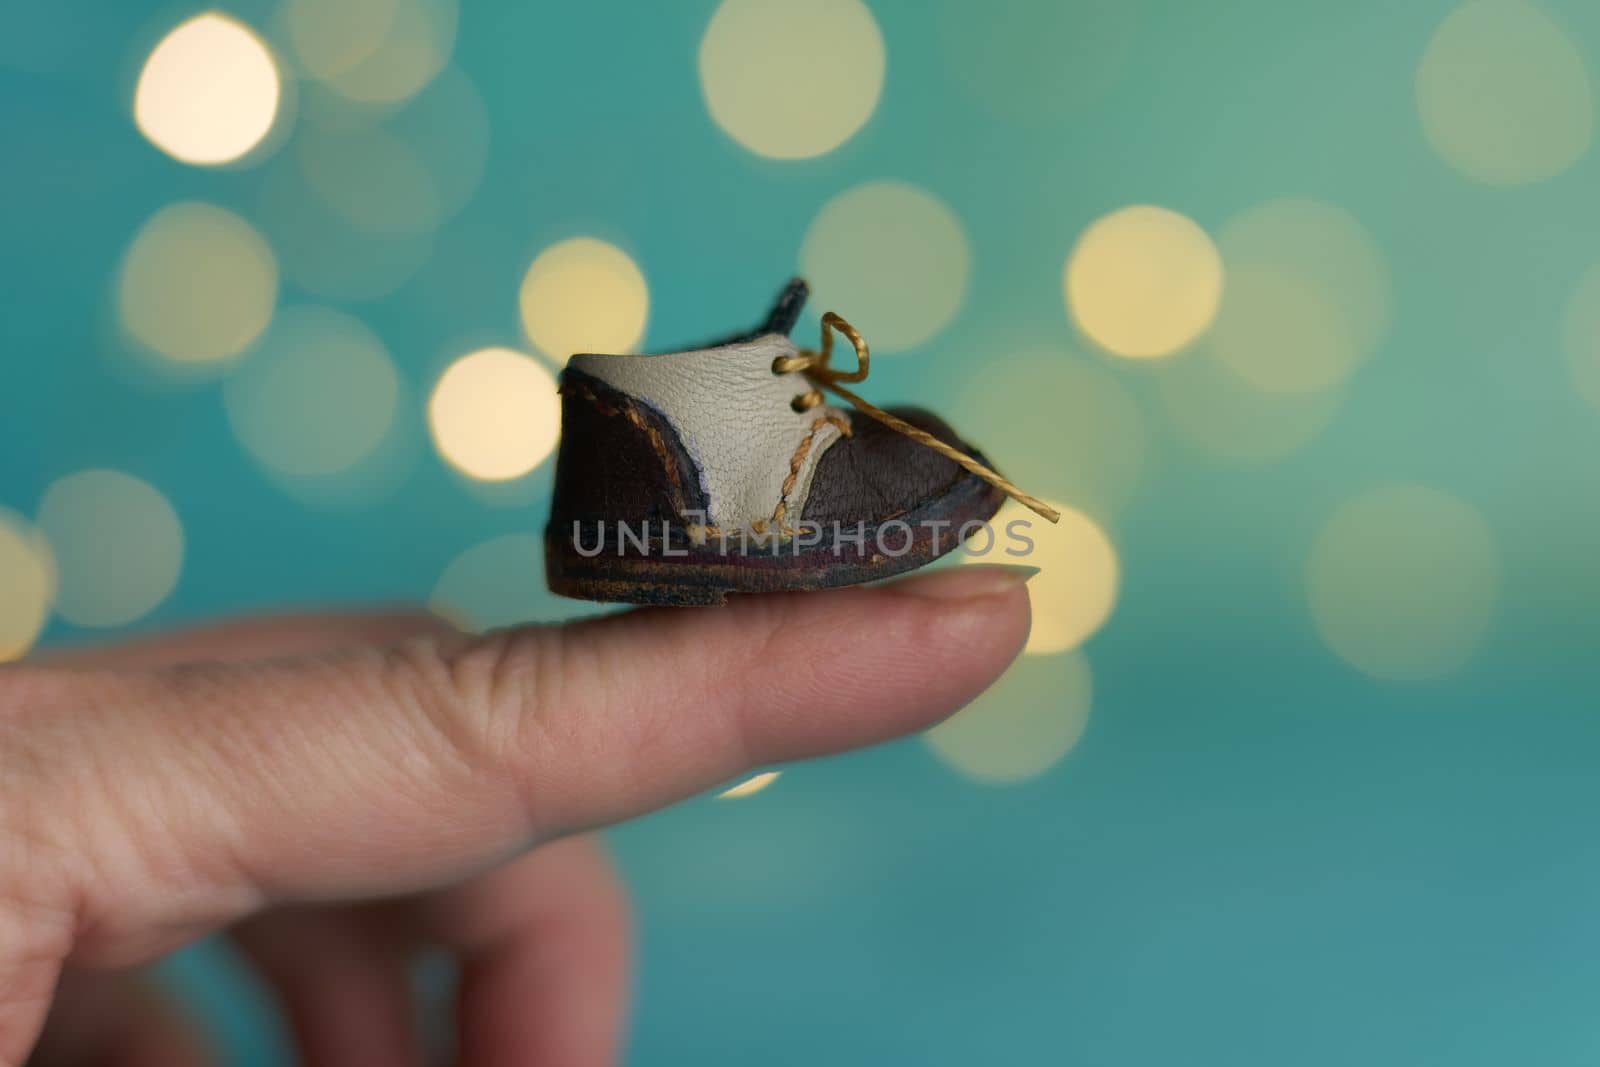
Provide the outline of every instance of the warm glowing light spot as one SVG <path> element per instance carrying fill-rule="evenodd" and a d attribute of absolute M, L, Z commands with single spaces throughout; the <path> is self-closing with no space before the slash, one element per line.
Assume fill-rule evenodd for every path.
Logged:
<path fill-rule="evenodd" d="M 320 477 L 344 470 L 367 458 L 378 448 L 393 425 L 399 393 L 399 375 L 380 340 L 361 322 L 342 312 L 320 307 L 298 307 L 282 311 L 256 351 L 224 384 L 224 401 L 235 434 L 248 451 L 271 470 L 295 477 Z"/>
<path fill-rule="evenodd" d="M 1383 680 L 1415 680 L 1443 676 L 1463 665 L 1480 644 L 1490 622 L 1498 587 L 1498 568 L 1493 537 L 1483 517 L 1467 503 L 1432 488 L 1397 485 L 1374 490 L 1341 504 L 1317 535 L 1308 559 L 1306 575 L 1310 611 L 1319 634 L 1338 655 L 1362 671 Z"/>
<path fill-rule="evenodd" d="M 1057 501 L 1047 501 L 1061 513 L 1060 523 L 1052 525 L 1017 502 L 1008 500 L 991 522 L 993 541 L 980 532 L 967 540 L 962 563 L 1001 563 L 1037 566 L 1042 570 L 1028 583 L 1033 623 L 1025 652 L 1032 655 L 1054 654 L 1076 648 L 1100 629 L 1109 618 L 1116 602 L 1121 572 L 1116 552 L 1105 532 L 1085 514 Z"/>
<path fill-rule="evenodd" d="M 723 0 L 709 23 L 699 51 L 700 81 L 711 116 L 726 133 L 753 153 L 779 159 L 810 158 L 833 150 L 856 133 L 874 112 L 884 83 L 885 59 L 883 38 L 873 16 L 859 0 L 815 0 L 801 5 L 782 0 Z"/>
<path fill-rule="evenodd" d="M 297 139 L 297 155 L 309 185 L 333 211 L 357 230 L 381 234 L 415 234 L 433 230 L 441 220 L 442 206 L 433 177 L 416 152 L 405 141 L 379 126 L 367 126 L 328 130 L 304 129 Z"/>
<path fill-rule="evenodd" d="M 635 261 L 617 247 L 591 237 L 577 237 L 554 244 L 536 257 L 523 280 L 519 300 L 523 324 L 530 341 L 548 357 L 560 364 L 576 353 L 624 354 L 633 351 L 643 337 L 649 309 L 648 287 Z"/>
<path fill-rule="evenodd" d="M 1026 17 L 997 17 L 994 7 L 969 0 L 942 0 L 935 15 L 949 64 L 983 104 L 1000 117 L 1028 126 L 1050 125 L 1068 119 L 1101 100 L 1127 73 L 1139 22 L 1140 0 L 1076 0 L 1070 3 L 1037 4 L 1029 8 Z"/>
<path fill-rule="evenodd" d="M 38 525 L 48 541 L 57 565 L 58 584 L 56 611 L 70 622 L 83 627 L 115 627 L 136 621 L 160 605 L 177 585 L 184 554 L 184 534 L 176 512 L 160 492 L 140 479 L 113 470 L 88 470 L 64 477 L 48 487 L 39 510 Z"/>
<path fill-rule="evenodd" d="M 961 416 L 965 425 L 970 419 L 972 440 L 983 442 L 984 451 L 1015 482 L 1033 492 L 1073 501 L 1078 508 L 1099 518 L 1113 518 L 1131 500 L 1143 476 L 1149 451 L 1149 435 L 1140 405 L 1112 367 L 1078 353 L 1055 350 L 1030 350 L 1017 353 L 997 353 L 972 367 L 971 377 L 961 385 L 960 395 L 969 410 Z"/>
<path fill-rule="evenodd" d="M 257 217 L 278 255 L 285 278 L 304 291 L 332 301 L 364 301 L 386 296 L 414 277 L 434 251 L 433 233 L 377 233 L 357 229 L 312 189 L 296 152 L 287 152 L 267 168 L 262 184 Z"/>
<path fill-rule="evenodd" d="M 55 592 L 55 573 L 53 559 L 47 544 L 37 531 L 13 512 L 0 508 L 0 664 L 18 659 L 30 652 L 48 620 Z"/>
<path fill-rule="evenodd" d="M 279 71 L 267 47 L 249 28 L 229 17 L 213 12 L 196 16 L 176 27 L 153 49 L 137 81 L 134 98 L 134 119 L 148 140 L 176 159 L 190 164 L 215 165 L 239 159 L 262 141 L 270 131 L 278 110 L 281 88 Z"/>
<path fill-rule="evenodd" d="M 1268 393 L 1254 387 L 1218 361 L 1207 341 L 1191 357 L 1162 364 L 1158 378 L 1160 397 L 1173 425 L 1184 438 L 1221 459 L 1247 463 L 1261 463 L 1286 456 L 1313 440 L 1330 424 L 1342 405 L 1342 393 L 1336 389 L 1297 393 Z"/>
<path fill-rule="evenodd" d="M 967 708 L 924 734 L 935 755 L 962 775 L 985 784 L 1007 784 L 1025 781 L 1046 772 L 1075 747 L 1087 726 L 1092 702 L 1092 678 L 1088 662 L 1080 651 L 1045 659 L 1025 659 L 1012 666 L 998 683 Z"/>
<path fill-rule="evenodd" d="M 288 0 L 285 7 L 286 24 L 292 44 L 306 73 L 315 78 L 326 79 L 342 73 L 372 56 L 385 42 L 396 18 L 397 0 Z"/>
<path fill-rule="evenodd" d="M 1263 391 L 1297 393 L 1325 388 L 1347 378 L 1359 358 L 1342 320 L 1321 291 L 1292 274 L 1230 266 L 1227 297 L 1208 338 L 1217 359 L 1247 382 Z"/>
<path fill-rule="evenodd" d="M 499 536 L 466 550 L 445 568 L 428 602 L 433 612 L 472 632 L 483 632 L 538 620 L 568 618 L 593 613 L 597 605 L 558 597 L 548 591 L 545 578 L 543 541 L 539 536 L 525 532 Z"/>
<path fill-rule="evenodd" d="M 435 387 L 427 409 L 430 427 L 437 450 L 451 465 L 470 477 L 488 481 L 510 480 L 530 472 L 550 454 L 559 438 L 560 410 L 555 381 L 549 372 L 532 358 L 506 348 L 489 348 L 461 357 L 447 368 Z"/>
<path fill-rule="evenodd" d="M 1208 328 L 1217 312 L 1223 289 L 1222 259 L 1206 231 L 1181 214 L 1153 205 L 1135 205 L 1118 210 L 1094 222 L 1079 239 L 1067 261 L 1064 277 L 1064 296 L 1073 319 L 1090 339 L 1115 354 L 1132 357 L 1162 357 L 1184 348 Z"/>
<path fill-rule="evenodd" d="M 835 197 L 822 208 L 808 230 L 800 255 L 802 272 L 816 288 L 815 308 L 836 311 L 862 331 L 874 353 L 910 349 L 930 339 L 950 321 L 964 301 L 970 269 L 970 247 L 959 221 L 945 204 L 922 189 L 902 182 L 884 181 L 860 185 Z"/>
<path fill-rule="evenodd" d="M 237 356 L 260 335 L 270 320 L 276 302 L 278 286 L 277 264 L 267 243 L 247 222 L 230 212 L 205 203 L 182 203 L 162 209 L 145 224 L 126 252 L 119 275 L 118 301 L 121 323 L 132 336 L 159 355 L 180 364 L 202 364 Z"/>
<path fill-rule="evenodd" d="M 406 100 L 418 93 L 444 69 L 455 47 L 459 15 L 458 0 L 393 0 L 389 21 L 382 39 L 359 59 L 326 78 L 327 84 L 346 97 L 360 102 L 389 105 Z"/>
<path fill-rule="evenodd" d="M 425 165 L 437 200 L 440 222 L 454 216 L 469 203 L 477 191 L 486 167 L 490 138 L 489 118 L 485 103 L 475 84 L 458 69 L 450 66 L 399 112 L 386 120 L 387 128 L 402 140 Z"/>
<path fill-rule="evenodd" d="M 1230 315 L 1235 270 L 1250 270 L 1290 275 L 1319 292 L 1321 300 L 1338 316 L 1342 330 L 1363 360 L 1375 350 L 1387 332 L 1391 304 L 1389 272 L 1377 243 L 1363 225 L 1347 211 L 1335 205 L 1308 199 L 1276 199 L 1256 206 L 1227 221 L 1217 238 L 1228 280 L 1223 296 L 1222 315 Z"/>
<path fill-rule="evenodd" d="M 780 776 L 781 772 L 773 771 L 757 774 L 734 786 L 725 790 L 718 795 L 718 799 L 734 799 L 750 796 L 767 788 Z"/>
<path fill-rule="evenodd" d="M 1600 266 L 1595 266 L 1583 276 L 1567 308 L 1564 326 L 1564 346 L 1575 385 L 1582 396 L 1596 408 L 1600 408 Z"/>
<path fill-rule="evenodd" d="M 1448 164 L 1475 181 L 1499 187 L 1537 182 L 1563 172 L 1589 149 L 1593 124 L 1593 85 L 1578 45 L 1544 9 L 1525 0 L 1477 0 L 1459 7 L 1440 24 L 1421 59 L 1416 78 L 1417 105 L 1426 139 Z"/>

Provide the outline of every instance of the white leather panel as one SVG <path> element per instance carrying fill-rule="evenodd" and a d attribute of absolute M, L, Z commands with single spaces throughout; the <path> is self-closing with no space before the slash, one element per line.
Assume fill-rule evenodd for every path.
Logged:
<path fill-rule="evenodd" d="M 705 522 L 726 529 L 771 524 L 796 455 L 813 432 L 787 499 L 783 524 L 793 524 L 802 513 L 818 459 L 841 435 L 830 422 L 813 431 L 819 420 L 832 416 L 848 425 L 848 415 L 826 403 L 803 413 L 792 410 L 791 401 L 810 387 L 801 374 L 773 374 L 773 359 L 798 351 L 791 341 L 781 334 L 769 334 L 751 341 L 716 348 L 658 355 L 573 355 L 569 365 L 652 407 L 673 426 L 697 468 L 711 512 Z"/>

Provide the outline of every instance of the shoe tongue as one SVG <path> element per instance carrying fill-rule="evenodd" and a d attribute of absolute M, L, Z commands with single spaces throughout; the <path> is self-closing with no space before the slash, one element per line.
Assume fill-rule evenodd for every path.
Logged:
<path fill-rule="evenodd" d="M 760 334 L 778 333 L 786 336 L 791 332 L 799 317 L 809 296 L 809 286 L 803 278 L 795 277 L 790 280 L 779 294 L 771 309 Z"/>

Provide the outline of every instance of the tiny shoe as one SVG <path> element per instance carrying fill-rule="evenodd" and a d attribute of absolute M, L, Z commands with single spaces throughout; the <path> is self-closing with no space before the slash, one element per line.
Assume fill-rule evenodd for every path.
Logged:
<path fill-rule="evenodd" d="M 865 341 L 837 315 L 824 316 L 821 350 L 801 350 L 788 338 L 809 293 L 805 282 L 790 281 L 760 329 L 704 348 L 658 355 L 573 355 L 561 377 L 562 430 L 546 549 L 548 583 L 555 594 L 590 600 L 658 604 L 719 604 L 727 594 L 832 588 L 883 579 L 917 568 L 951 551 L 995 514 L 1007 493 L 1048 511 L 994 473 L 986 459 L 931 413 L 907 407 L 882 412 L 840 385 L 865 379 L 870 359 Z M 834 330 L 854 344 L 859 367 L 842 373 L 830 363 Z M 829 404 L 824 389 L 850 400 L 851 409 Z"/>

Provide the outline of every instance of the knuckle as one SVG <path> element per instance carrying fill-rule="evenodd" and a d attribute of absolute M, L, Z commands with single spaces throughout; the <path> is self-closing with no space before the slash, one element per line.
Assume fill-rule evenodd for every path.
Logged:
<path fill-rule="evenodd" d="M 474 777 L 492 775 L 520 790 L 522 806 L 533 816 L 538 808 L 531 798 L 532 768 L 541 765 L 548 742 L 545 710 L 558 700 L 562 640 L 552 632 L 505 631 L 466 641 L 429 636 L 402 643 L 391 649 L 389 673 L 404 693 L 405 702 L 416 708 L 426 728 L 437 737 L 454 767 Z"/>

